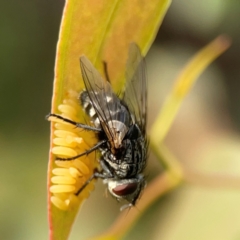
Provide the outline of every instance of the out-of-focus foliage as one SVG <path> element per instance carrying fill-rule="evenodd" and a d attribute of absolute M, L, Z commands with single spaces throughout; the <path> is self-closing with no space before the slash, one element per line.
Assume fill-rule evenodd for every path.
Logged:
<path fill-rule="evenodd" d="M 0 203 L 0 239 L 47 239 L 46 184 L 46 176 L 49 142 L 49 123 L 43 119 L 50 110 L 55 52 L 61 15 L 64 1 L 10 1 L 1 2 L 0 13 L 1 52 L 0 59 L 0 108 L 1 112 L 0 133 L 1 154 L 0 183 L 1 194 Z M 208 42 L 221 33 L 227 33 L 232 37 L 233 43 L 231 49 L 218 59 L 202 78 L 187 99 L 167 139 L 167 143 L 180 160 L 195 168 L 203 170 L 208 173 L 218 173 L 224 171 L 239 176 L 239 143 L 240 109 L 239 79 L 240 45 L 239 18 L 240 2 L 220 0 L 211 1 L 179 0 L 173 2 L 164 22 L 155 44 L 147 58 L 149 81 L 149 126 L 161 107 L 162 100 L 170 89 L 172 81 L 190 56 Z M 234 240 L 240 238 L 239 215 L 240 192 L 236 188 L 231 190 L 211 188 L 205 186 L 187 185 L 165 197 L 154 205 L 144 216 L 129 235 L 128 240 L 140 237 L 151 239 L 186 239 L 216 239 L 221 240 L 230 239 Z M 83 207 L 81 216 L 77 221 L 70 239 L 83 239 L 101 231 L 111 224 L 119 213 L 119 206 L 109 197 L 104 197 L 104 185 L 99 181 L 94 192 Z M 150 176 L 159 173 L 158 164 L 151 155 L 147 171 Z M 141 230 L 148 227 L 147 236 Z"/>

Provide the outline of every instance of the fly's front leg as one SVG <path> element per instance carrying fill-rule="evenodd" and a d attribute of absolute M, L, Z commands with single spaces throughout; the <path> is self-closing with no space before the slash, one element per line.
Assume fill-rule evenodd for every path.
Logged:
<path fill-rule="evenodd" d="M 102 169 L 102 171 L 103 171 L 105 176 L 107 176 L 104 178 L 113 178 L 113 175 L 109 168 L 109 166 L 107 165 L 105 160 L 101 159 L 100 160 L 100 165 Z"/>
<path fill-rule="evenodd" d="M 84 188 L 94 179 L 99 179 L 97 178 L 106 179 L 113 178 L 113 175 L 108 167 L 105 163 L 105 161 L 101 159 L 100 161 L 100 165 L 102 169 L 102 172 L 97 172 L 99 171 L 94 172 L 92 175 L 84 184 L 77 192 L 76 194 L 75 192 L 75 195 L 79 195 Z"/>
<path fill-rule="evenodd" d="M 99 172 L 97 172 L 93 173 L 93 174 L 84 184 L 75 194 L 75 195 L 79 195 L 85 188 L 93 179 L 102 178 L 104 179 L 105 178 L 104 174 L 103 174 Z"/>

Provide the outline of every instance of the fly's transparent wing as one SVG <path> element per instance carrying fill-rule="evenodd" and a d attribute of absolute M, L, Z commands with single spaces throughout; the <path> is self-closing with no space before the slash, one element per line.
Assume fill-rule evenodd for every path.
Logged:
<path fill-rule="evenodd" d="M 145 134 L 146 130 L 146 121 L 147 115 L 146 117 L 147 107 L 147 86 L 146 71 L 144 59 L 141 53 L 139 47 L 135 43 L 131 43 L 129 50 L 128 60 L 126 66 L 126 84 L 125 91 L 123 97 L 123 101 L 125 102 L 129 109 L 135 122 L 138 124 L 143 134 Z"/>
<path fill-rule="evenodd" d="M 124 137 L 128 129 L 130 118 L 129 114 L 125 107 L 122 104 L 120 100 L 113 91 L 110 83 L 102 79 L 101 75 L 99 73 L 88 59 L 84 55 L 80 59 L 80 64 L 83 80 L 88 94 L 91 101 L 100 121 L 102 127 L 111 143 L 117 148 L 121 145 L 122 140 Z"/>

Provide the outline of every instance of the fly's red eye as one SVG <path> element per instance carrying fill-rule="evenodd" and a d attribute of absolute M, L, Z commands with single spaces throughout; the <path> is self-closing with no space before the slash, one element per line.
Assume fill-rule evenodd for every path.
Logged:
<path fill-rule="evenodd" d="M 138 186 L 138 183 L 136 182 L 132 183 L 129 183 L 120 185 L 112 189 L 112 190 L 116 195 L 121 196 L 125 196 L 131 194 L 135 192 Z"/>

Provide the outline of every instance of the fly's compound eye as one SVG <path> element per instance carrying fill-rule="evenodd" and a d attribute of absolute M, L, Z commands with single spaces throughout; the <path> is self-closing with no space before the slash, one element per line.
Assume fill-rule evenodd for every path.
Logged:
<path fill-rule="evenodd" d="M 123 200 L 125 200 L 129 202 L 129 204 L 125 205 L 124 206 L 121 210 L 135 205 L 138 198 L 145 184 L 144 180 L 143 175 L 139 174 L 138 176 L 137 174 L 137 178 L 127 179 L 116 180 L 114 179 L 107 179 L 103 182 L 108 185 L 108 189 L 111 194 L 115 197 L 116 197 L 118 201 Z"/>
<path fill-rule="evenodd" d="M 120 196 L 126 196 L 132 194 L 137 190 L 138 186 L 138 182 L 134 182 L 132 183 L 128 183 L 119 185 L 112 189 L 112 192 L 117 195 Z"/>

